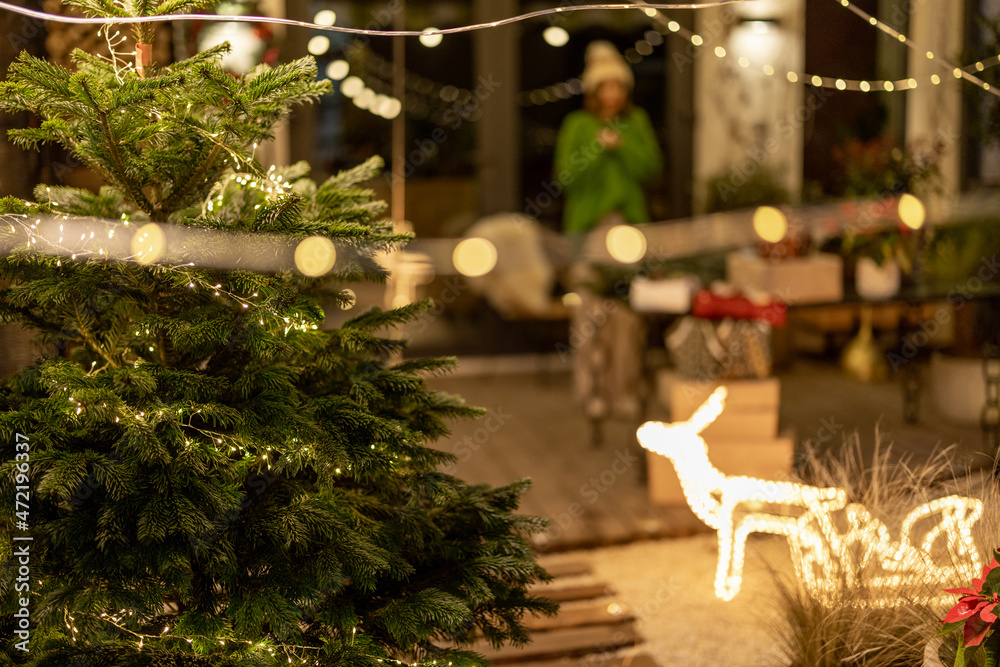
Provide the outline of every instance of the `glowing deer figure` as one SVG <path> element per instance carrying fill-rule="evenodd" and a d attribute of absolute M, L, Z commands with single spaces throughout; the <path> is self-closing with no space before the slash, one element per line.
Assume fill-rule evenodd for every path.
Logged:
<path fill-rule="evenodd" d="M 975 575 L 981 563 L 971 537 L 971 527 L 982 513 L 982 502 L 976 499 L 951 496 L 918 506 L 903 520 L 901 541 L 891 541 L 887 527 L 859 504 L 848 505 L 844 489 L 726 475 L 711 465 L 702 432 L 723 410 L 727 389 L 719 387 L 688 421 L 675 423 L 647 422 L 636 433 L 643 448 L 668 457 L 673 463 L 687 501 L 698 518 L 718 532 L 719 552 L 715 584 L 716 594 L 726 600 L 732 599 L 740 589 L 746 540 L 751 532 L 784 535 L 788 540 L 796 573 L 816 599 L 827 599 L 833 578 L 840 577 L 848 587 L 891 587 L 909 576 L 925 581 L 951 581 Z M 939 568 L 931 556 L 933 546 L 944 540 L 951 564 Z M 911 534 L 917 526 L 926 527 L 930 523 L 919 548 L 911 542 Z M 858 570 L 876 566 L 883 576 L 856 579 Z M 872 600 L 872 604 L 893 604 L 895 600 Z M 842 532 L 837 525 L 846 525 L 848 530 Z M 843 512 L 842 522 L 835 520 Z"/>

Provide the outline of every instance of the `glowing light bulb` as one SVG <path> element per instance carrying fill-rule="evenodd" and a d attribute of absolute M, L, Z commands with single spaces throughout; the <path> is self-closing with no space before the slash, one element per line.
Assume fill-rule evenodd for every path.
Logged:
<path fill-rule="evenodd" d="M 310 54 L 318 56 L 326 53 L 329 49 L 331 44 L 329 38 L 323 35 L 318 35 L 311 37 L 307 44 L 307 49 Z"/>
<path fill-rule="evenodd" d="M 621 263 L 633 263 L 642 259 L 647 249 L 647 241 L 641 230 L 631 225 L 616 225 L 608 230 L 605 240 L 605 245 L 612 258 Z"/>
<path fill-rule="evenodd" d="M 331 79 L 341 81 L 348 75 L 350 69 L 349 63 L 345 60 L 340 59 L 330 62 L 326 69 L 327 76 Z"/>
<path fill-rule="evenodd" d="M 364 83 L 358 76 L 349 76 L 341 82 L 340 89 L 341 94 L 347 97 L 352 98 L 365 89 Z"/>
<path fill-rule="evenodd" d="M 314 16 L 313 23 L 324 26 L 333 26 L 336 21 L 336 14 L 333 10 L 325 9 L 320 11 Z"/>
<path fill-rule="evenodd" d="M 166 249 L 166 237 L 162 228 L 157 223 L 146 223 L 133 234 L 131 242 L 131 252 L 138 262 L 142 264 L 151 264 L 160 259 Z"/>
<path fill-rule="evenodd" d="M 755 233 L 763 240 L 772 243 L 776 243 L 780 241 L 785 237 L 788 228 L 787 219 L 784 213 L 780 210 L 774 207 L 768 206 L 760 206 L 754 213 L 752 222 Z"/>
<path fill-rule="evenodd" d="M 921 200 L 913 195 L 907 193 L 901 196 L 898 203 L 898 213 L 901 222 L 911 229 L 916 230 L 922 227 L 926 218 L 926 210 L 924 205 Z"/>
<path fill-rule="evenodd" d="M 329 238 L 321 236 L 314 236 L 305 239 L 299 243 L 295 250 L 294 257 L 295 264 L 299 271 L 308 277 L 316 277 L 324 275 L 332 269 L 336 262 L 336 250 L 333 243 Z"/>
<path fill-rule="evenodd" d="M 554 25 L 548 27 L 544 30 L 542 35 L 545 42 L 551 46 L 556 47 L 561 47 L 568 43 L 570 36 L 568 32 L 563 27 Z"/>
<path fill-rule="evenodd" d="M 492 242 L 483 238 L 466 238 L 457 244 L 452 254 L 453 265 L 458 272 L 469 277 L 478 277 L 487 274 L 495 267 L 498 257 L 497 249 Z"/>
<path fill-rule="evenodd" d="M 430 32 L 438 29 L 434 27 L 428 27 L 425 31 L 418 39 L 422 45 L 428 48 L 433 48 L 439 45 L 443 39 L 443 35 Z"/>

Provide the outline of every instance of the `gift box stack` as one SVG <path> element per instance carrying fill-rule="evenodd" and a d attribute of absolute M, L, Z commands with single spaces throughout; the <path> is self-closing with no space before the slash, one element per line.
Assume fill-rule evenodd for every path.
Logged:
<path fill-rule="evenodd" d="M 778 434 L 780 381 L 771 376 L 770 327 L 785 325 L 786 310 L 783 304 L 760 295 L 747 295 L 717 288 L 697 293 L 692 304 L 692 316 L 681 319 L 667 334 L 667 344 L 676 368 L 662 371 L 657 375 L 657 395 L 669 409 L 671 421 L 686 421 L 721 383 L 728 387 L 725 411 L 701 433 L 708 447 L 708 458 L 716 468 L 727 475 L 780 479 L 788 478 L 791 472 L 794 438 Z M 650 502 L 659 505 L 685 505 L 686 501 L 672 464 L 667 458 L 650 452 L 648 456 L 648 490 Z"/>

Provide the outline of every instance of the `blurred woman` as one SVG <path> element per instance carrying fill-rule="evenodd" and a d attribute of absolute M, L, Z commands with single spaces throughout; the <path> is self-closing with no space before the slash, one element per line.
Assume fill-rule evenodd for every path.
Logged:
<path fill-rule="evenodd" d="M 584 93 L 584 108 L 569 114 L 560 128 L 555 155 L 555 177 L 562 184 L 565 194 L 563 226 L 565 232 L 572 235 L 588 232 L 610 217 L 634 224 L 650 221 L 642 188 L 662 169 L 662 156 L 646 111 L 631 104 L 634 77 L 628 65 L 613 45 L 605 41 L 595 41 L 588 46 L 581 80 Z"/>
<path fill-rule="evenodd" d="M 567 115 L 560 129 L 555 154 L 555 176 L 565 192 L 563 230 L 571 238 L 578 261 L 571 269 L 570 281 L 582 299 L 572 312 L 569 341 L 573 354 L 575 397 L 592 423 L 594 443 L 600 443 L 602 420 L 611 417 L 635 419 L 641 415 L 644 395 L 642 364 L 645 342 L 643 321 L 619 300 L 589 291 L 596 278 L 581 252 L 588 232 L 623 223 L 636 224 L 650 221 L 642 188 L 662 169 L 662 156 L 646 112 L 630 103 L 634 80 L 630 68 L 614 46 L 603 40 L 588 45 L 581 81 L 585 96 L 583 109 Z"/>

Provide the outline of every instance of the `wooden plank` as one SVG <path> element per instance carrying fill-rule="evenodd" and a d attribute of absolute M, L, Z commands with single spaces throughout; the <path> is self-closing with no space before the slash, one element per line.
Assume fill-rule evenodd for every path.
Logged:
<path fill-rule="evenodd" d="M 586 656 L 583 660 L 586 667 L 660 667 L 647 653 L 633 656 L 608 656 L 608 657 L 593 655 Z M 581 658 L 562 658 L 562 659 L 513 663 L 520 667 L 578 667 L 581 663 Z"/>
<path fill-rule="evenodd" d="M 552 617 L 540 616 L 530 616 L 525 618 L 525 626 L 532 631 L 541 631 L 562 628 L 596 625 L 611 625 L 627 622 L 635 619 L 620 603 L 596 600 L 576 605 L 564 605 L 556 616 Z"/>
<path fill-rule="evenodd" d="M 614 591 L 605 584 L 590 584 L 567 587 L 554 587 L 550 584 L 534 585 L 528 589 L 535 595 L 540 595 L 559 602 L 565 602 L 577 600 L 586 600 L 613 595 Z"/>
<path fill-rule="evenodd" d="M 452 473 L 468 481 L 500 484 L 528 476 L 537 482 L 524 498 L 518 512 L 549 518 L 551 525 L 534 543 L 540 553 L 624 543 L 632 540 L 690 534 L 702 526 L 696 519 L 683 515 L 678 517 L 648 503 L 642 473 L 644 463 L 619 456 L 622 451 L 633 457 L 644 456 L 635 440 L 635 425 L 613 420 L 605 424 L 605 441 L 600 449 L 590 445 L 590 426 L 572 399 L 572 379 L 569 373 L 547 375 L 544 383 L 531 376 L 494 376 L 486 378 L 434 378 L 433 387 L 464 396 L 469 404 L 490 407 L 503 416 L 503 424 L 492 433 L 486 426 L 496 427 L 496 419 L 488 424 L 482 420 L 453 422 L 454 436 L 437 444 L 440 449 L 457 452 L 462 459 Z"/>
<path fill-rule="evenodd" d="M 498 651 L 487 643 L 475 644 L 470 648 L 481 653 L 496 665 L 517 663 L 529 660 L 537 660 L 579 656 L 607 652 L 634 645 L 642 641 L 633 623 L 629 622 L 610 626 L 597 626 L 559 629 L 534 634 L 530 644 L 521 648 L 504 647 Z"/>
<path fill-rule="evenodd" d="M 474 453 L 468 445 L 463 448 L 468 464 L 503 470 L 507 480 L 527 477 L 547 482 L 535 485 L 525 498 L 523 510 L 550 519 L 550 527 L 536 543 L 542 551 L 564 544 L 593 544 L 601 542 L 597 526 L 580 515 L 581 502 L 580 489 L 590 476 L 591 460 L 596 454 L 587 450 L 587 424 L 573 404 L 570 377 L 562 375 L 550 386 L 533 386 L 533 392 L 523 390 L 531 376 L 502 376 L 458 382 L 454 388 L 470 403 L 492 408 L 503 417 L 503 424 L 467 423 L 455 427 L 456 436 L 473 436 Z M 484 480 L 494 484 L 502 482 L 495 477 Z M 494 426 L 495 432 L 487 434 L 485 426 Z M 558 446 L 568 441 L 572 446 Z"/>
<path fill-rule="evenodd" d="M 540 565 L 545 568 L 547 572 L 555 578 L 590 575 L 593 571 L 591 565 L 584 561 L 548 562 L 541 560 Z"/>

